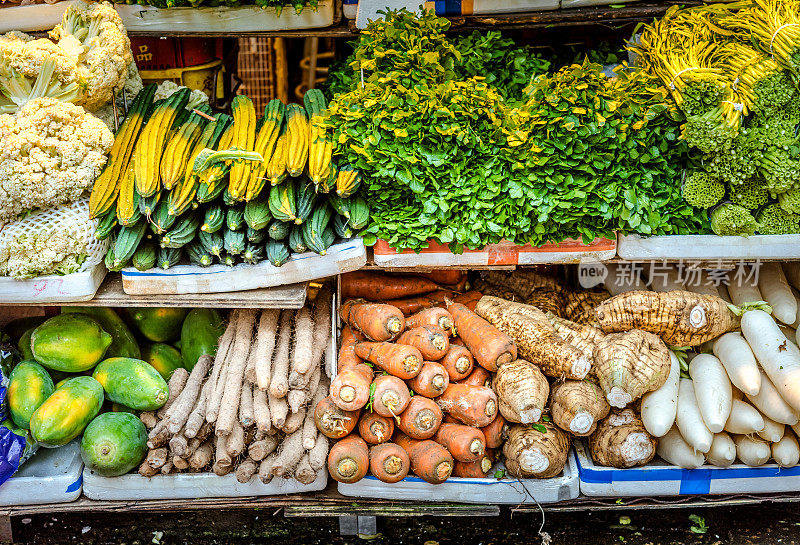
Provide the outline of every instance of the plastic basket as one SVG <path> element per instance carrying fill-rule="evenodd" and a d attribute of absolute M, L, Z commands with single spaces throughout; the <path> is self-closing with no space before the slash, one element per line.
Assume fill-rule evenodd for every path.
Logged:
<path fill-rule="evenodd" d="M 237 64 L 237 75 L 243 82 L 239 92 L 245 94 L 251 98 L 257 111 L 263 111 L 269 101 L 276 98 L 281 99 L 284 103 L 288 101 L 288 81 L 286 52 L 284 39 L 280 38 L 256 37 L 239 38 L 239 52 Z"/>

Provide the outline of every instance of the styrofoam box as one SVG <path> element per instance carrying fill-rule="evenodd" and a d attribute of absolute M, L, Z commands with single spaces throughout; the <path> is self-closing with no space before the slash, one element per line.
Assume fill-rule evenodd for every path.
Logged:
<path fill-rule="evenodd" d="M 151 32 L 163 31 L 168 32 L 207 32 L 212 31 L 239 32 L 276 31 L 327 27 L 334 23 L 334 0 L 321 0 L 316 10 L 306 7 L 299 15 L 288 5 L 278 16 L 274 7 L 263 8 L 255 6 L 229 7 L 171 8 L 162 9 L 146 6 L 117 4 L 116 7 L 128 32 L 144 31 Z"/>
<path fill-rule="evenodd" d="M 59 448 L 40 448 L 20 469 L 17 473 L 0 486 L 0 505 L 4 506 L 70 502 L 76 500 L 81 494 L 83 464 L 80 455 L 80 440 L 77 439 Z"/>
<path fill-rule="evenodd" d="M 792 235 L 756 235 L 748 237 L 707 235 L 681 235 L 642 237 L 638 235 L 619 235 L 617 245 L 617 253 L 622 258 L 632 260 L 667 259 L 733 259 L 737 260 L 758 259 L 785 259 L 800 258 L 800 234 Z"/>
<path fill-rule="evenodd" d="M 15 30 L 23 32 L 43 31 L 51 29 L 60 23 L 64 12 L 74 2 L 70 1 L 63 1 L 53 4 L 48 3 L 31 5 L 0 8 L 0 34 Z"/>
<path fill-rule="evenodd" d="M 0 277 L 0 301 L 10 304 L 15 303 L 39 303 L 43 304 L 64 302 L 87 301 L 92 299 L 108 271 L 103 263 L 99 263 L 85 271 L 61 276 L 53 275 L 21 280 L 8 277 Z"/>
<path fill-rule="evenodd" d="M 443 483 L 436 485 L 428 483 L 418 477 L 411 475 L 397 483 L 383 483 L 371 475 L 353 484 L 338 483 L 338 490 L 342 495 L 356 497 L 404 500 L 433 501 L 491 504 L 552 503 L 579 497 L 578 472 L 574 454 L 570 452 L 564 471 L 558 476 L 547 479 L 519 479 L 508 477 L 501 479 L 491 478 L 462 478 L 452 477 Z M 503 469 L 501 463 L 492 470 Z"/>
<path fill-rule="evenodd" d="M 256 474 L 248 483 L 239 483 L 234 474 L 219 476 L 213 473 L 183 473 L 159 475 L 149 478 L 136 474 L 128 474 L 116 477 L 103 477 L 86 468 L 83 473 L 83 493 L 88 498 L 96 500 L 134 500 L 183 499 L 225 497 L 244 497 L 295 494 L 323 490 L 327 484 L 327 471 L 321 469 L 315 481 L 307 485 L 301 483 L 293 479 L 273 478 L 271 482 L 264 484 Z"/>
<path fill-rule="evenodd" d="M 393 268 L 416 267 L 431 267 L 486 266 L 550 264 L 569 264 L 590 261 L 595 262 L 614 258 L 616 254 L 616 240 L 597 239 L 587 244 L 574 240 L 567 240 L 557 244 L 548 244 L 538 247 L 527 245 L 518 245 L 508 242 L 489 245 L 481 250 L 466 250 L 461 254 L 453 254 L 447 246 L 429 240 L 429 247 L 417 253 L 411 250 L 405 250 L 398 252 L 383 240 L 378 240 L 373 249 L 375 265 Z"/>
<path fill-rule="evenodd" d="M 266 261 L 254 265 L 238 264 L 233 267 L 218 265 L 203 267 L 191 265 L 178 265 L 166 270 L 156 268 L 145 271 L 139 271 L 131 266 L 121 271 L 124 293 L 134 295 L 212 293 L 248 290 L 304 282 L 357 270 L 366 265 L 366 251 L 362 239 L 356 238 L 335 244 L 329 248 L 324 256 L 311 252 L 300 254 L 292 254 L 289 260 L 279 268 Z"/>
<path fill-rule="evenodd" d="M 642 467 L 626 469 L 608 468 L 594 464 L 583 442 L 576 441 L 575 448 L 580 480 L 580 492 L 587 496 L 617 497 L 624 496 L 664 496 L 710 494 L 771 493 L 800 491 L 800 466 L 789 468 L 780 468 L 775 463 L 757 467 L 735 464 L 727 468 L 706 465 L 697 469 L 683 469 L 667 463 L 657 457 L 650 463 Z"/>

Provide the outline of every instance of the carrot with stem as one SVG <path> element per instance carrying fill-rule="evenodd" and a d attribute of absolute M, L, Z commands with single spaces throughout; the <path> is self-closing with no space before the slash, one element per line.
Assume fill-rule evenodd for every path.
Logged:
<path fill-rule="evenodd" d="M 432 440 L 417 440 L 401 433 L 395 437 L 395 442 L 409 454 L 411 470 L 415 475 L 432 484 L 439 484 L 446 481 L 452 473 L 454 461 L 451 455 L 446 448 Z"/>
<path fill-rule="evenodd" d="M 357 299 L 351 299 L 342 304 L 340 311 L 340 315 L 343 321 L 372 341 L 388 341 L 397 337 L 403 330 L 405 326 L 404 316 L 401 311 L 392 305 L 372 303 Z"/>
<path fill-rule="evenodd" d="M 384 443 L 369 448 L 369 465 L 371 473 L 382 482 L 391 483 L 395 483 L 402 480 L 407 476 L 410 469 L 410 459 L 408 453 L 401 447 L 394 443 Z"/>
<path fill-rule="evenodd" d="M 437 326 L 449 334 L 453 334 L 453 318 L 447 310 L 439 307 L 433 307 L 418 312 L 407 318 L 405 322 L 405 326 L 407 330 L 428 325 Z"/>
<path fill-rule="evenodd" d="M 453 315 L 456 331 L 478 363 L 489 371 L 495 371 L 504 364 L 513 361 L 517 358 L 517 348 L 512 339 L 507 335 L 463 305 L 456 303 L 450 303 L 447 310 Z"/>
<path fill-rule="evenodd" d="M 465 379 L 458 381 L 459 383 L 471 385 L 491 387 L 492 383 L 492 374 L 482 367 L 479 366 L 474 368 L 472 372 Z"/>
<path fill-rule="evenodd" d="M 425 360 L 432 361 L 437 361 L 445 356 L 449 347 L 449 342 L 448 335 L 445 330 L 437 326 L 431 325 L 426 325 L 415 328 L 406 330 L 395 342 L 398 344 L 412 346 L 418 349 Z"/>
<path fill-rule="evenodd" d="M 386 342 L 364 342 L 356 345 L 355 351 L 358 356 L 390 374 L 405 380 L 413 378 L 418 374 L 422 366 L 423 358 L 419 350 L 413 347 Z"/>
<path fill-rule="evenodd" d="M 400 379 L 391 375 L 379 375 L 373 381 L 371 388 L 371 407 L 373 411 L 382 416 L 387 417 L 396 417 L 406 409 L 410 400 L 410 396 L 408 386 Z"/>
<path fill-rule="evenodd" d="M 373 271 L 356 271 L 341 275 L 341 292 L 343 298 L 360 298 L 370 301 L 383 301 L 426 294 L 438 290 L 439 286 L 436 282 L 420 276 L 404 275 L 395 275 Z"/>
<path fill-rule="evenodd" d="M 331 447 L 328 457 L 328 470 L 331 477 L 338 482 L 347 483 L 353 483 L 362 479 L 366 474 L 369 468 L 369 456 L 367 444 L 362 438 L 355 434 L 347 437 L 339 441 Z"/>
<path fill-rule="evenodd" d="M 474 369 L 474 360 L 472 354 L 465 346 L 455 343 L 456 339 L 450 343 L 447 353 L 439 362 L 447 371 L 451 382 L 461 381 L 467 378 Z"/>
<path fill-rule="evenodd" d="M 436 402 L 443 411 L 450 414 L 468 426 L 483 427 L 491 423 L 496 416 L 498 408 L 498 398 L 492 389 L 481 386 L 451 383 L 443 394 L 437 398 Z"/>
<path fill-rule="evenodd" d="M 395 429 L 394 420 L 380 415 L 375 412 L 364 412 L 358 422 L 358 433 L 368 444 L 380 444 L 390 441 Z"/>
<path fill-rule="evenodd" d="M 330 397 L 326 397 L 320 402 L 316 406 L 314 410 L 315 414 L 315 422 L 318 430 L 324 435 L 332 439 L 339 439 L 351 433 L 357 425 L 360 411 L 344 411 L 334 404 Z"/>
<path fill-rule="evenodd" d="M 480 459 L 485 454 L 485 438 L 480 429 L 460 424 L 452 424 L 442 423 L 434 436 L 434 440 L 438 443 L 446 447 L 455 460 L 465 462 L 472 462 Z"/>
<path fill-rule="evenodd" d="M 404 434 L 409 436 L 414 439 L 428 439 L 433 437 L 443 420 L 443 413 L 439 406 L 432 400 L 421 396 L 414 396 L 409 403 L 405 411 L 400 415 L 400 419 L 397 422 L 397 426 Z"/>
<path fill-rule="evenodd" d="M 409 387 L 416 393 L 429 398 L 433 398 L 443 393 L 449 385 L 449 375 L 446 369 L 441 364 L 430 361 L 425 361 L 419 374 L 408 382 Z"/>
<path fill-rule="evenodd" d="M 330 394 L 335 404 L 344 410 L 354 411 L 360 409 L 368 403 L 370 395 L 370 386 L 373 380 L 373 368 L 362 363 L 347 367 L 340 371 L 338 375 L 331 381 Z"/>

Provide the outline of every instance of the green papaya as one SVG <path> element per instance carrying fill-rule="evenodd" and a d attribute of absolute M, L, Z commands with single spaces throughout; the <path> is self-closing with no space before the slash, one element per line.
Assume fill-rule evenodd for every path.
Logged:
<path fill-rule="evenodd" d="M 112 403 L 111 408 L 112 412 L 123 413 L 128 413 L 136 415 L 139 412 L 130 408 L 118 403 Z"/>
<path fill-rule="evenodd" d="M 68 376 L 64 378 L 55 383 L 55 389 L 57 389 L 64 385 L 69 379 L 74 378 L 73 376 Z"/>
<path fill-rule="evenodd" d="M 7 388 L 7 398 L 10 415 L 16 426 L 25 429 L 29 429 L 30 418 L 35 411 L 52 394 L 55 389 L 52 379 L 46 369 L 34 361 L 29 360 L 21 362 L 11 371 Z"/>
<path fill-rule="evenodd" d="M 81 457 L 86 467 L 102 476 L 111 477 L 123 475 L 140 465 L 147 452 L 147 431 L 143 423 L 135 416 L 126 412 L 103 413 L 93 420 L 86 428 L 81 443 Z"/>
<path fill-rule="evenodd" d="M 33 353 L 31 347 L 31 338 L 32 334 L 36 327 L 32 327 L 24 332 L 19 339 L 17 346 L 19 350 L 22 360 L 34 360 Z"/>
<path fill-rule="evenodd" d="M 133 334 L 130 329 L 113 309 L 106 307 L 62 307 L 62 313 L 77 313 L 86 314 L 95 319 L 107 333 L 111 334 L 112 338 L 112 342 L 106 352 L 105 357 L 123 357 L 140 358 L 141 354 L 140 349 Z"/>
<path fill-rule="evenodd" d="M 122 404 L 135 410 L 148 411 L 157 409 L 164 405 L 168 397 L 168 387 L 166 382 L 156 369 L 146 362 L 138 359 L 128 358 L 109 358 L 97 365 L 92 376 L 103 386 L 106 398 L 113 402 Z"/>
<path fill-rule="evenodd" d="M 167 381 L 176 369 L 183 366 L 183 361 L 181 353 L 173 346 L 163 343 L 154 343 L 151 345 L 145 346 L 142 351 L 142 360 L 148 363 Z"/>
<path fill-rule="evenodd" d="M 181 331 L 181 337 L 182 355 L 184 367 L 190 371 L 194 368 L 200 356 L 208 354 L 215 356 L 220 337 L 225 330 L 225 326 L 219 313 L 215 309 L 198 308 L 190 311 L 184 321 Z"/>
<path fill-rule="evenodd" d="M 30 316 L 32 317 L 27 317 L 15 319 L 3 326 L 3 332 L 7 334 L 14 342 L 18 342 L 22 335 L 29 331 L 31 331 L 47 319 L 45 316 Z"/>
<path fill-rule="evenodd" d="M 80 376 L 68 379 L 66 383 L 56 390 L 47 399 L 33 414 L 30 420 L 30 430 L 33 438 L 45 447 L 56 447 L 64 445 L 82 433 L 91 420 L 100 412 L 104 399 L 104 393 L 102 385 L 92 377 Z"/>
<path fill-rule="evenodd" d="M 60 371 L 71 372 L 79 372 L 93 368 L 103 357 L 114 340 L 108 332 L 104 331 L 98 322 L 93 318 L 84 314 L 68 313 L 58 315 L 47 320 L 34 330 L 31 337 L 31 346 L 34 359 L 46 367 Z"/>
<path fill-rule="evenodd" d="M 156 307 L 146 307 L 142 308 L 132 308 L 128 310 L 129 315 L 134 324 L 139 330 L 144 337 L 153 342 L 164 342 L 176 339 L 180 335 L 181 325 L 188 312 L 188 309 L 182 308 L 164 307 L 160 308 Z"/>

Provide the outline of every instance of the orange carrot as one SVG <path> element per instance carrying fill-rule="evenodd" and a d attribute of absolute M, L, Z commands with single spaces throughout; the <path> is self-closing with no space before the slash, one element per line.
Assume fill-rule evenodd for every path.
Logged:
<path fill-rule="evenodd" d="M 391 375 L 380 375 L 374 379 L 371 389 L 373 391 L 372 406 L 372 410 L 378 414 L 385 417 L 397 417 L 405 410 L 409 403 L 410 397 L 408 386 L 400 379 Z"/>
<path fill-rule="evenodd" d="M 427 325 L 432 325 L 437 326 L 449 333 L 452 333 L 453 322 L 452 317 L 446 309 L 436 307 L 423 310 L 407 318 L 405 322 L 406 329 L 410 329 Z"/>
<path fill-rule="evenodd" d="M 440 364 L 435 362 L 425 361 L 419 374 L 408 382 L 409 387 L 416 393 L 429 398 L 433 398 L 443 393 L 449 384 L 449 376 L 447 370 Z"/>
<path fill-rule="evenodd" d="M 465 347 L 451 342 L 448 352 L 439 362 L 447 371 L 451 381 L 457 381 L 466 379 L 473 370 L 473 357 L 469 350 Z"/>
<path fill-rule="evenodd" d="M 476 306 L 478 302 L 482 297 L 482 293 L 474 290 L 455 296 L 454 302 L 462 304 L 468 308 L 469 310 L 474 311 Z"/>
<path fill-rule="evenodd" d="M 349 366 L 355 365 L 363 363 L 362 359 L 355 355 L 354 348 L 356 343 L 364 340 L 363 336 L 354 332 L 347 324 L 342 330 L 340 338 L 340 346 L 337 363 L 340 372 Z"/>
<path fill-rule="evenodd" d="M 443 423 L 457 424 L 461 424 L 461 422 L 449 414 L 444 414 Z"/>
<path fill-rule="evenodd" d="M 426 273 L 422 273 L 419 275 L 441 285 L 455 285 L 460 283 L 467 277 L 466 272 L 460 270 L 448 269 L 441 269 L 435 270 Z"/>
<path fill-rule="evenodd" d="M 433 440 L 416 440 L 404 434 L 397 434 L 394 441 L 409 454 L 411 470 L 415 475 L 432 484 L 439 484 L 445 481 L 450 477 L 453 467 L 453 459 L 448 450 Z"/>
<path fill-rule="evenodd" d="M 452 474 L 453 477 L 468 478 L 487 478 L 491 469 L 493 464 L 491 458 L 485 454 L 480 459 L 473 462 L 463 462 L 457 461 L 455 462 Z"/>
<path fill-rule="evenodd" d="M 361 298 L 371 301 L 381 301 L 423 295 L 438 290 L 439 286 L 436 282 L 430 279 L 414 275 L 393 275 L 375 271 L 357 271 L 341 275 L 342 298 Z"/>
<path fill-rule="evenodd" d="M 346 411 L 341 409 L 335 405 L 330 395 L 318 403 L 315 409 L 315 422 L 318 429 L 324 436 L 334 439 L 339 439 L 350 434 L 357 425 L 360 411 Z"/>
<path fill-rule="evenodd" d="M 489 388 L 464 384 L 451 383 L 443 394 L 437 398 L 437 403 L 442 410 L 449 413 L 464 424 L 476 427 L 484 427 L 488 425 L 494 420 L 497 413 L 498 400 L 496 394 Z"/>
<path fill-rule="evenodd" d="M 459 336 L 464 342 L 479 364 L 490 371 L 497 371 L 498 367 L 517 359 L 517 349 L 512 339 L 462 304 L 452 303 L 448 305 L 448 309 L 453 316 L 456 330 Z"/>
<path fill-rule="evenodd" d="M 369 468 L 369 456 L 367 444 L 362 438 L 355 434 L 353 434 L 337 442 L 332 446 L 328 455 L 328 471 L 332 478 L 343 483 L 353 483 L 362 479 L 366 474 Z"/>
<path fill-rule="evenodd" d="M 421 396 L 413 396 L 406 409 L 402 414 L 396 426 L 404 433 L 415 439 L 427 439 L 433 437 L 436 431 L 442 423 L 443 413 L 436 403 L 428 398 Z"/>
<path fill-rule="evenodd" d="M 412 346 L 418 349 L 425 360 L 436 361 L 444 357 L 449 347 L 449 340 L 447 332 L 438 326 L 432 325 L 425 325 L 420 327 L 409 329 L 400 335 L 396 342 L 398 344 Z"/>
<path fill-rule="evenodd" d="M 504 418 L 498 413 L 494 420 L 488 425 L 480 429 L 484 433 L 486 447 L 489 449 L 495 449 L 501 447 L 508 435 L 508 425 Z"/>
<path fill-rule="evenodd" d="M 443 424 L 439 427 L 433 439 L 438 443 L 446 447 L 455 460 L 466 462 L 472 462 L 480 459 L 484 455 L 485 449 L 485 439 L 483 434 L 480 429 L 460 424 Z"/>
<path fill-rule="evenodd" d="M 330 395 L 334 403 L 340 408 L 347 411 L 355 411 L 360 409 L 368 403 L 370 395 L 370 385 L 373 380 L 373 369 L 368 365 L 362 363 L 355 365 L 350 365 L 339 371 L 336 377 L 331 381 L 330 390 Z"/>
<path fill-rule="evenodd" d="M 371 447 L 369 451 L 369 463 L 371 473 L 382 482 L 391 483 L 399 482 L 406 477 L 410 469 L 410 459 L 408 453 L 401 447 L 394 443 L 385 443 Z"/>
<path fill-rule="evenodd" d="M 367 443 L 374 444 L 384 443 L 390 441 L 394 431 L 394 420 L 391 418 L 387 418 L 379 415 L 375 412 L 364 412 L 361 417 L 358 424 L 358 431 L 360 435 Z"/>
<path fill-rule="evenodd" d="M 357 356 L 372 363 L 385 372 L 403 379 L 409 379 L 415 377 L 420 371 L 423 359 L 419 350 L 413 347 L 386 342 L 364 342 L 356 344 L 355 351 Z"/>
<path fill-rule="evenodd" d="M 481 386 L 485 386 L 491 388 L 492 384 L 492 375 L 487 370 L 479 366 L 474 368 L 470 374 L 465 379 L 458 381 L 460 383 Z"/>
<path fill-rule="evenodd" d="M 390 305 L 373 303 L 367 303 L 363 299 L 347 300 L 340 308 L 340 317 L 355 330 L 359 332 L 372 341 L 387 341 L 396 338 L 404 328 L 404 317 L 400 310 Z"/>
<path fill-rule="evenodd" d="M 458 336 L 454 336 L 451 340 L 451 345 L 454 344 L 460 346 L 466 346 L 463 340 L 459 337 Z"/>
<path fill-rule="evenodd" d="M 425 295 L 408 298 L 387 300 L 385 303 L 392 305 L 401 310 L 404 315 L 408 316 L 416 313 L 422 310 L 443 305 L 446 297 L 455 297 L 455 293 L 449 290 L 440 290 Z"/>

